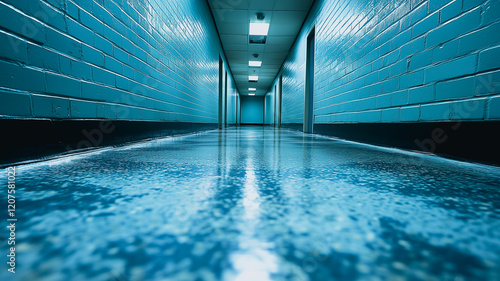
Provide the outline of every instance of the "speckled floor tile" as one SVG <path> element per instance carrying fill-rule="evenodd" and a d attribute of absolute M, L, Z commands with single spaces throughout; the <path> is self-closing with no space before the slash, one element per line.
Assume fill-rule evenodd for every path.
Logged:
<path fill-rule="evenodd" d="M 500 168 L 460 162 L 288 131 L 254 127 L 243 127 L 160 140 L 17 167 L 17 265 L 15 278 L 4 269 L 0 274 L 0 280 L 120 280 L 454 280 L 500 280 Z M 1 246 L 4 261 L 8 246 L 4 241 Z M 6 224 L 6 212 L 2 212 L 2 223 Z M 8 234 L 4 227 L 2 242 Z M 1 172 L 3 182 L 7 173 Z"/>

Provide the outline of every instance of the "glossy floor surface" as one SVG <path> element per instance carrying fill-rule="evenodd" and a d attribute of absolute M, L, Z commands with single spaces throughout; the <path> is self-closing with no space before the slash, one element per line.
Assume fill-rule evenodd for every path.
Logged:
<path fill-rule="evenodd" d="M 342 280 L 500 280 L 500 169 L 370 146 L 290 131 L 245 127 L 160 140 L 17 167 L 17 263 L 15 276 L 2 269 L 0 280 Z M 4 241 L 1 248 L 5 267 L 7 245 Z M 4 229 L 0 235 L 5 242 L 8 232 Z M 6 211 L 1 213 L 4 224 Z"/>

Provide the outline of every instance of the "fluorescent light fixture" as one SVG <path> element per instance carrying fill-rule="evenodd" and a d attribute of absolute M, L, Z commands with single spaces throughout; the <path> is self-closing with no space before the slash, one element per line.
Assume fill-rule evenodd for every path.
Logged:
<path fill-rule="evenodd" d="M 249 91 L 256 91 L 256 88 L 248 88 Z"/>
<path fill-rule="evenodd" d="M 250 29 L 249 34 L 252 35 L 260 35 L 267 36 L 269 29 L 269 23 L 250 23 Z"/>
<path fill-rule="evenodd" d="M 255 96 L 255 93 L 249 93 L 250 96 Z"/>
<path fill-rule="evenodd" d="M 258 76 L 249 76 L 249 81 L 258 81 Z"/>
<path fill-rule="evenodd" d="M 254 67 L 261 67 L 262 63 L 262 61 L 249 61 L 249 66 Z"/>

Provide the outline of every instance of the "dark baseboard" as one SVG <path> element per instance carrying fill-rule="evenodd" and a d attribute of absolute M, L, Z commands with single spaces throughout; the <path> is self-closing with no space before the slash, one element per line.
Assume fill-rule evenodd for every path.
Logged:
<path fill-rule="evenodd" d="M 69 120 L 64 121 L 0 119 L 0 127 L 2 131 L 2 137 L 0 141 L 0 168 L 15 163 L 76 152 L 84 149 L 117 145 L 158 137 L 184 134 L 208 130 L 217 129 L 218 124 L 196 123 L 162 122 L 129 121 Z M 478 162 L 500 166 L 500 120 L 484 122 L 466 122 L 452 123 L 448 122 L 428 123 L 376 123 L 346 124 L 314 124 L 314 133 L 329 136 L 389 147 L 394 147 L 425 152 L 429 152 L 451 158 Z M 282 128 L 302 131 L 302 124 L 282 124 Z M 263 126 L 263 124 L 241 124 L 241 126 Z"/>
<path fill-rule="evenodd" d="M 240 126 L 264 126 L 264 124 L 260 123 L 244 123 L 240 124 Z"/>
<path fill-rule="evenodd" d="M 179 135 L 208 130 L 217 129 L 219 125 L 207 123 L 161 122 L 104 120 L 66 120 L 62 121 L 48 120 L 34 120 L 0 119 L 0 127 L 2 131 L 2 137 L 0 141 L 0 167 L 22 162 L 71 153 L 82 150 L 110 146 L 139 141 L 146 139 L 166 136 Z"/>
<path fill-rule="evenodd" d="M 436 154 L 442 156 L 455 159 L 471 161 L 500 166 L 500 121 L 485 121 L 481 122 L 446 122 L 424 123 L 370 123 L 348 124 L 314 124 L 314 134 L 338 137 L 344 139 L 389 147 L 394 147 Z M 298 126 L 290 126 L 295 130 Z"/>
<path fill-rule="evenodd" d="M 289 129 L 303 132 L 303 124 L 301 123 L 291 123 L 283 124 L 282 122 L 281 127 L 282 128 Z"/>

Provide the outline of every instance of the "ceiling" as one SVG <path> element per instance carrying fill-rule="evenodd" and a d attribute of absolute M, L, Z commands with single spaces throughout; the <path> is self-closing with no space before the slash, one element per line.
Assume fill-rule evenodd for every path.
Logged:
<path fill-rule="evenodd" d="M 222 43 L 229 65 L 239 91 L 241 95 L 248 95 L 248 88 L 257 88 L 256 95 L 265 95 L 270 87 L 297 36 L 314 0 L 208 0 Z M 249 26 L 250 22 L 264 22 L 270 24 L 266 44 L 249 44 Z M 262 67 L 249 67 L 249 60 L 262 61 Z M 249 82 L 249 75 L 259 75 L 258 82 Z M 257 20 L 257 13 L 264 13 L 265 19 Z M 258 58 L 254 58 L 254 54 L 258 54 Z"/>

